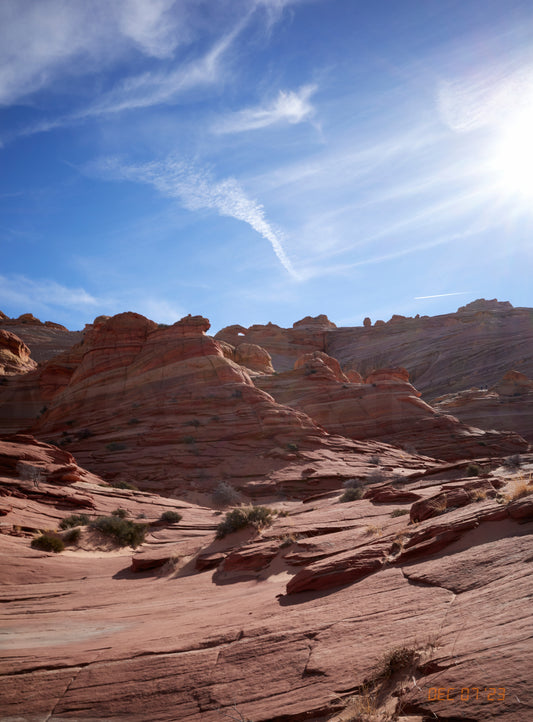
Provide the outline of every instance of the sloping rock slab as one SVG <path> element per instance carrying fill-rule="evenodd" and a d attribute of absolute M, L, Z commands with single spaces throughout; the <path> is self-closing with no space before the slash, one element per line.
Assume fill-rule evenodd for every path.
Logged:
<path fill-rule="evenodd" d="M 326 589 L 354 582 L 381 568 L 390 545 L 388 542 L 375 544 L 360 549 L 355 552 L 351 551 L 332 556 L 315 562 L 299 572 L 289 581 L 286 588 L 287 594 L 292 594 L 305 591 Z"/>

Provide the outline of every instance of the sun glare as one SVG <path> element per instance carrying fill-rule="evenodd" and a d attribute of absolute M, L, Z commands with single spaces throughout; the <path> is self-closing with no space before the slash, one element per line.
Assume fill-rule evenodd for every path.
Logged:
<path fill-rule="evenodd" d="M 533 200 L 533 109 L 528 112 L 522 112 L 519 117 L 503 125 L 501 136 L 496 149 L 494 160 L 494 170 L 496 174 L 498 184 L 504 193 L 514 195 L 521 195 Z"/>

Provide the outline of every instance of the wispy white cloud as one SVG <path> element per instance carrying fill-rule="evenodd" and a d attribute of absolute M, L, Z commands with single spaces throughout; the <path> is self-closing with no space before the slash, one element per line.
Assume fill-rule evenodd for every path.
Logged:
<path fill-rule="evenodd" d="M 437 88 L 437 106 L 441 118 L 449 128 L 458 133 L 464 133 L 488 126 L 497 126 L 531 106 L 533 102 L 533 66 L 516 70 L 505 68 L 486 68 L 474 75 L 460 77 L 453 80 L 442 81 Z"/>
<path fill-rule="evenodd" d="M 482 233 L 486 228 L 486 224 L 474 224 L 467 228 L 456 232 L 451 231 L 427 241 L 411 244 L 394 245 L 391 250 L 386 250 L 382 253 L 364 256 L 354 262 L 348 262 L 329 265 L 323 260 L 319 265 L 316 258 L 307 266 L 299 271 L 301 278 L 306 281 L 316 277 L 331 275 L 348 275 L 352 269 L 372 265 L 377 265 L 391 261 L 414 254 L 418 254 L 440 246 L 464 240 Z"/>
<path fill-rule="evenodd" d="M 282 123 L 297 124 L 309 119 L 314 113 L 314 108 L 310 102 L 311 97 L 317 89 L 316 85 L 305 85 L 297 91 L 280 91 L 276 99 L 269 104 L 245 109 L 225 116 L 218 121 L 213 127 L 214 133 L 236 133 L 260 129 Z"/>
<path fill-rule="evenodd" d="M 219 39 L 205 55 L 171 70 L 147 72 L 126 79 L 117 87 L 111 90 L 94 103 L 71 116 L 72 120 L 121 112 L 174 102 L 183 93 L 196 87 L 212 84 L 221 78 L 221 60 L 250 18 L 248 13 L 225 35 Z"/>
<path fill-rule="evenodd" d="M 56 93 L 61 93 L 61 82 L 65 78 L 98 73 L 104 68 L 107 72 L 117 63 L 140 53 L 154 62 L 155 68 L 119 80 L 116 85 L 76 110 L 44 119 L 13 133 L 13 137 L 27 136 L 71 125 L 90 118 L 177 102 L 182 94 L 194 88 L 226 81 L 224 59 L 236 39 L 258 12 L 269 27 L 279 20 L 285 7 L 305 0 L 248 0 L 220 2 L 214 9 L 209 0 L 95 0 L 89 3 L 84 0 L 4 0 L 0 5 L 0 106 L 23 101 L 35 92 L 53 85 Z M 298 96 L 288 93 L 281 106 L 290 117 L 295 118 L 305 111 L 305 98 L 298 109 Z M 199 40 L 204 48 L 198 55 L 179 59 L 176 51 Z M 212 16 L 210 23 L 198 20 L 208 11 Z M 0 142 L 0 146 L 13 138 L 6 136 Z"/>
<path fill-rule="evenodd" d="M 183 11 L 177 15 L 172 13 L 172 9 L 178 9 L 175 0 L 152 0 L 148 3 L 144 0 L 129 0 L 116 5 L 118 25 L 118 29 L 125 37 L 130 39 L 147 55 L 160 58 L 168 57 L 172 54 L 180 40 L 189 34 L 186 25 L 186 15 Z"/>
<path fill-rule="evenodd" d="M 175 0 L 152 0 L 148 3 L 143 0 L 93 0 L 89 2 L 82 0 L 4 0 L 0 5 L 0 104 L 9 104 L 18 101 L 31 93 L 48 86 L 64 75 L 72 76 L 97 71 L 134 52 L 158 59 L 170 57 L 180 43 L 184 42 L 188 34 L 186 4 Z"/>
<path fill-rule="evenodd" d="M 426 299 L 439 298 L 451 296 L 464 295 L 465 295 L 471 292 L 454 292 L 450 293 L 438 294 L 422 296 L 414 297 L 414 300 L 421 300 Z"/>
<path fill-rule="evenodd" d="M 48 279 L 30 279 L 22 275 L 12 275 L 10 276 L 0 276 L 0 303 L 24 307 L 30 310 L 36 309 L 47 311 L 57 308 L 93 309 L 101 304 L 101 300 L 89 293 L 85 289 L 69 287 Z"/>
<path fill-rule="evenodd" d="M 80 287 L 71 287 L 58 283 L 51 279 L 31 279 L 23 275 L 15 274 L 11 275 L 0 275 L 0 309 L 16 308 L 39 315 L 46 314 L 50 316 L 49 320 L 57 320 L 58 316 L 63 317 L 81 313 L 86 322 L 98 315 L 111 315 L 130 310 L 140 313 L 155 321 L 163 323 L 172 323 L 184 316 L 186 312 L 182 307 L 165 299 L 152 296 L 148 293 L 139 294 L 138 291 L 132 292 L 129 285 L 120 287 L 119 279 L 113 295 L 97 296 Z"/>
<path fill-rule="evenodd" d="M 164 161 L 152 162 L 139 165 L 128 165 L 116 159 L 109 159 L 87 166 L 87 171 L 101 174 L 106 177 L 150 184 L 164 196 L 178 199 L 184 207 L 192 211 L 208 208 L 216 210 L 220 215 L 232 217 L 246 223 L 270 243 L 279 261 L 292 277 L 299 278 L 283 247 L 283 234 L 266 219 L 264 208 L 260 203 L 247 197 L 246 193 L 236 179 L 230 177 L 220 181 L 215 180 L 209 171 L 199 169 L 178 159 L 169 158 Z"/>
<path fill-rule="evenodd" d="M 140 297 L 136 297 L 133 303 L 130 307 L 148 318 L 157 322 L 171 324 L 179 320 L 186 315 L 186 312 L 178 306 L 163 299 Z"/>

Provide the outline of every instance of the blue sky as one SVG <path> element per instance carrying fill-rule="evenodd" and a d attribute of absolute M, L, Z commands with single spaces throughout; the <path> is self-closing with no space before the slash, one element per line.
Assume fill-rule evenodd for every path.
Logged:
<path fill-rule="evenodd" d="M 168 324 L 188 313 L 207 315 L 215 331 L 226 325 L 274 322 L 286 327 L 306 315 L 326 314 L 338 325 L 360 325 L 365 316 L 387 320 L 393 314 L 443 314 L 480 297 L 505 299 L 517 306 L 532 306 L 533 252 L 533 8 L 528 0 L 103 0 L 1 0 L 0 15 L 0 310 L 12 317 L 26 312 L 78 329 L 98 315 L 133 310 Z"/>

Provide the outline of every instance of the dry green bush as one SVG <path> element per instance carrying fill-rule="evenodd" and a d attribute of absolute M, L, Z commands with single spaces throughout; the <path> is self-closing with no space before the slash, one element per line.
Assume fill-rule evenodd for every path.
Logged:
<path fill-rule="evenodd" d="M 350 502 L 355 500 L 359 500 L 363 497 L 364 491 L 362 488 L 356 488 L 352 487 L 346 489 L 346 490 L 339 499 L 339 502 L 342 503 Z"/>
<path fill-rule="evenodd" d="M 250 526 L 254 526 L 258 529 L 271 524 L 273 516 L 276 512 L 268 507 L 260 506 L 250 506 L 248 507 L 238 507 L 226 513 L 224 520 L 219 523 L 216 532 L 216 537 L 220 539 L 231 533 Z"/>
<path fill-rule="evenodd" d="M 221 481 L 212 493 L 212 499 L 214 504 L 218 506 L 234 506 L 242 502 L 242 494 L 227 482 Z"/>
<path fill-rule="evenodd" d="M 177 523 L 182 519 L 182 515 L 177 512 L 173 510 L 167 510 L 160 515 L 160 520 L 166 523 L 172 524 Z"/>
<path fill-rule="evenodd" d="M 100 517 L 90 522 L 90 526 L 104 534 L 113 538 L 118 545 L 122 546 L 132 546 L 134 549 L 144 541 L 148 525 L 144 524 L 140 524 L 115 516 L 108 517 Z"/>
<path fill-rule="evenodd" d="M 84 526 L 90 523 L 89 517 L 85 514 L 74 514 L 65 518 L 61 521 L 59 525 L 60 529 L 66 529 L 79 526 Z"/>
<path fill-rule="evenodd" d="M 31 543 L 31 547 L 43 551 L 50 551 L 56 553 L 62 552 L 65 547 L 63 540 L 57 534 L 50 532 L 45 532 L 39 536 L 33 539 Z"/>

